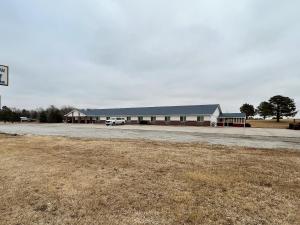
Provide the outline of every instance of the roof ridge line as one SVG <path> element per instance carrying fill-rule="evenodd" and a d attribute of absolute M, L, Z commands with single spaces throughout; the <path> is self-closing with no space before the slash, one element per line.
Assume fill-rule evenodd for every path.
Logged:
<path fill-rule="evenodd" d="M 148 106 L 134 107 L 130 107 L 114 108 L 93 108 L 79 109 L 82 110 L 86 110 L 84 111 L 91 110 L 104 110 L 115 109 L 113 110 L 120 109 L 129 109 L 146 108 L 158 108 L 175 107 L 188 107 L 205 106 L 215 106 L 217 107 L 221 105 L 219 104 L 202 104 L 200 105 L 176 105 L 170 106 L 172 105 L 166 106 Z"/>

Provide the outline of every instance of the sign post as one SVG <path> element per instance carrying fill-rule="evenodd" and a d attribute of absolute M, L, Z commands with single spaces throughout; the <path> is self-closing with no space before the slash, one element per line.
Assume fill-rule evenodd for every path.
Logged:
<path fill-rule="evenodd" d="M 8 78 L 9 70 L 8 66 L 0 65 L 0 85 L 8 86 L 8 80 L 9 82 Z"/>
<path fill-rule="evenodd" d="M 0 85 L 7 86 L 8 86 L 9 81 L 8 77 L 9 79 L 9 67 L 4 65 L 0 65 Z M 1 102 L 1 94 L 0 97 L 0 110 L 2 109 Z"/>

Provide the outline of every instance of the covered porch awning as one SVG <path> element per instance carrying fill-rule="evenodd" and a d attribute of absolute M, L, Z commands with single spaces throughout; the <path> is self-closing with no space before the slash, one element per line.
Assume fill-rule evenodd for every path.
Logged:
<path fill-rule="evenodd" d="M 245 126 L 246 120 L 246 115 L 243 113 L 222 113 L 218 118 L 218 125 L 221 126 Z"/>

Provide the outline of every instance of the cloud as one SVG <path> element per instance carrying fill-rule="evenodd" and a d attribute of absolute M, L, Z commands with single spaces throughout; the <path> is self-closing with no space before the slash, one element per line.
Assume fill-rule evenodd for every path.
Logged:
<path fill-rule="evenodd" d="M 276 94 L 283 94 L 295 99 L 300 108 L 300 93 L 298 86 L 300 82 L 299 65 L 299 46 L 300 30 L 298 9 L 300 5 L 299 1 L 261 1 L 257 0 L 229 1 L 214 0 L 210 1 L 171 1 L 117 0 L 89 0 L 82 2 L 66 0 L 56 1 L 41 1 L 29 0 L 25 2 L 16 0 L 3 0 L 0 18 L 0 25 L 3 31 L 0 43 L 0 63 L 10 65 L 10 87 L 2 87 L 3 103 L 10 106 L 32 108 L 53 104 L 60 105 L 73 105 L 77 107 L 113 107 L 220 103 L 226 111 L 237 111 L 242 103 L 249 102 L 256 105 Z"/>

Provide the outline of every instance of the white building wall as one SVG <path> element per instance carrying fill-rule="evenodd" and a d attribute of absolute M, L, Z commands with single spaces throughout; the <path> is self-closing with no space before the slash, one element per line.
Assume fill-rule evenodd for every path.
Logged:
<path fill-rule="evenodd" d="M 210 120 L 211 122 L 212 123 L 217 123 L 218 118 L 221 112 L 220 111 L 218 107 L 215 112 L 214 111 L 213 116 L 212 114 Z"/>
<path fill-rule="evenodd" d="M 171 116 L 170 120 L 173 121 L 180 121 L 180 116 Z"/>
<path fill-rule="evenodd" d="M 211 116 L 204 116 L 204 121 L 211 121 Z"/>
<path fill-rule="evenodd" d="M 161 121 L 165 121 L 165 116 L 156 116 L 156 120 Z"/>
<path fill-rule="evenodd" d="M 186 116 L 186 121 L 197 121 L 197 116 Z"/>
<path fill-rule="evenodd" d="M 212 123 L 217 123 L 217 120 L 220 114 L 221 113 L 219 108 L 217 108 L 213 114 L 204 116 L 204 121 L 209 121 Z M 70 118 L 73 116 L 74 116 L 74 118 L 81 116 L 79 117 L 85 117 L 86 115 L 77 110 L 72 111 L 74 112 L 70 112 L 69 114 L 65 115 Z M 197 121 L 197 116 L 199 115 L 195 115 L 191 116 L 186 116 L 186 121 Z M 171 121 L 180 121 L 180 116 L 182 115 L 173 115 L 175 116 L 170 116 Z M 158 116 L 152 115 L 155 116 L 157 121 L 165 121 L 165 115 L 161 116 L 162 115 Z M 145 116 L 144 115 L 143 120 L 151 121 L 151 116 Z M 138 116 L 131 116 L 131 120 L 133 121 L 137 121 L 138 120 Z M 98 118 L 100 119 L 98 120 L 106 120 L 106 116 L 102 116 Z M 121 116 L 123 117 L 128 118 L 125 116 Z M 96 116 L 95 118 L 92 119 L 96 119 Z M 167 114 L 166 116 L 168 116 Z M 182 116 L 184 116 L 183 114 Z"/>

